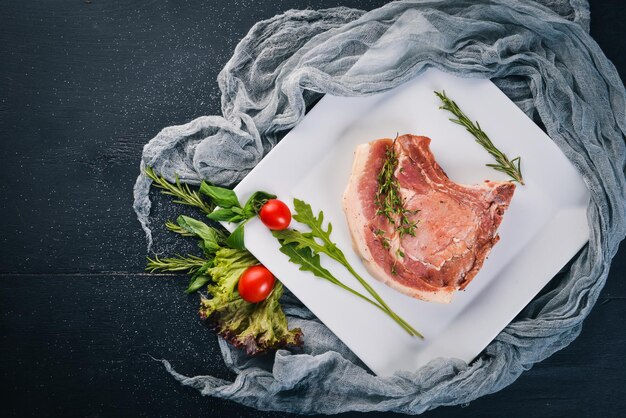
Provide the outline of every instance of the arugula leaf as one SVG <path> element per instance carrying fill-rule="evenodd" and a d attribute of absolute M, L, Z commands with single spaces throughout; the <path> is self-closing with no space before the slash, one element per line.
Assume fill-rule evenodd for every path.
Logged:
<path fill-rule="evenodd" d="M 320 255 L 315 253 L 308 247 L 299 247 L 293 244 L 290 244 L 283 240 L 281 243 L 280 251 L 284 254 L 288 256 L 291 262 L 300 266 L 298 270 L 311 272 L 317 277 L 325 279 L 334 283 L 337 282 L 336 278 L 326 269 L 320 265 Z M 283 231 L 273 231 L 275 237 L 277 233 Z"/>
<path fill-rule="evenodd" d="M 210 197 L 213 202 L 218 206 L 224 208 L 239 207 L 241 206 L 238 199 L 236 195 L 232 190 L 216 186 L 210 185 L 203 181 L 200 187 L 200 192 Z"/>
<path fill-rule="evenodd" d="M 281 251 L 289 256 L 291 262 L 300 265 L 300 269 L 311 271 L 319 277 L 326 279 L 374 305 L 383 311 L 411 335 L 423 338 L 423 336 L 393 311 L 380 296 L 354 269 L 348 262 L 344 254 L 330 238 L 332 227 L 330 223 L 324 228 L 324 216 L 322 210 L 315 216 L 310 205 L 302 200 L 294 199 L 294 206 L 296 213 L 292 216 L 295 220 L 309 227 L 312 231 L 305 233 L 295 230 L 272 231 L 281 244 Z M 325 254 L 345 267 L 359 282 L 371 296 L 373 300 L 350 288 L 334 277 L 327 271 L 320 271 L 319 254 Z"/>
<path fill-rule="evenodd" d="M 321 266 L 319 254 L 312 251 L 311 248 L 306 246 L 300 247 L 296 244 L 289 244 L 284 241 L 280 241 L 281 243 L 280 251 L 284 254 L 288 256 L 291 262 L 300 266 L 299 270 L 304 271 L 308 271 L 312 273 L 317 277 L 327 280 L 373 305 L 380 309 L 384 310 L 381 306 L 362 294 L 346 285 L 332 275 L 328 270 Z M 276 232 L 284 232 L 282 231 L 273 231 Z"/>
<path fill-rule="evenodd" d="M 302 246 L 308 246 L 315 251 L 325 254 L 342 264 L 348 265 L 347 261 L 344 254 L 330 238 L 332 231 L 332 224 L 329 222 L 325 230 L 323 226 L 324 216 L 323 211 L 319 212 L 318 216 L 314 216 L 311 206 L 307 203 L 298 199 L 294 199 L 294 208 L 296 212 L 292 217 L 297 221 L 308 226 L 312 231 L 309 233 L 301 233 L 293 231 L 297 233 L 288 233 L 280 239 L 284 239 L 288 242 L 295 242 Z M 319 238 L 323 244 L 320 244 L 314 239 Z"/>
<path fill-rule="evenodd" d="M 313 214 L 311 206 L 307 203 L 298 199 L 294 199 L 294 208 L 296 212 L 293 216 L 295 220 L 308 226 L 311 228 L 313 234 L 318 237 L 322 238 L 326 242 L 330 242 L 330 235 L 332 231 L 332 226 L 329 222 L 328 225 L 327 230 L 324 230 L 323 225 L 324 216 L 322 211 L 320 211 L 317 217 Z"/>
<path fill-rule="evenodd" d="M 284 244 L 294 244 L 299 249 L 305 248 L 309 248 L 313 251 L 319 253 L 324 253 L 326 250 L 324 245 L 318 243 L 312 235 L 311 233 L 303 233 L 299 231 L 291 229 L 284 230 L 275 230 L 271 233 Z"/>

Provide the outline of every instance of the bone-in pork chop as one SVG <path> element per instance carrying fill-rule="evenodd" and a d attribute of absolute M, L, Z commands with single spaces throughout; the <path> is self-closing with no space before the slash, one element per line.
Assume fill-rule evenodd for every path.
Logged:
<path fill-rule="evenodd" d="M 497 229 L 514 193 L 514 183 L 486 181 L 477 185 L 461 185 L 450 180 L 435 160 L 429 147 L 430 139 L 422 136 L 404 135 L 394 139 L 382 139 L 358 146 L 355 152 L 352 173 L 343 198 L 343 205 L 355 248 L 372 276 L 403 293 L 422 300 L 449 303 L 455 290 L 463 290 L 478 272 L 491 249 L 498 241 Z M 385 161 L 388 147 L 392 147 L 398 162 L 392 175 L 397 179 L 398 191 L 411 224 L 416 225 L 408 233 L 381 213 L 377 192 L 380 188 L 378 176 Z"/>

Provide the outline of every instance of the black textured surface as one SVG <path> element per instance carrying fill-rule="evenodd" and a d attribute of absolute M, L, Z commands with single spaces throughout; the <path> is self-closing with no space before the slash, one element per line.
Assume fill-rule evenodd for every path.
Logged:
<path fill-rule="evenodd" d="M 386 2 L 326 0 L 258 2 L 249 0 L 231 1 L 62 1 L 30 2 L 6 0 L 0 4 L 0 207 L 3 221 L 0 227 L 0 372 L 3 415 L 70 416 L 159 416 L 278 417 L 286 414 L 260 412 L 225 401 L 203 397 L 194 390 L 181 387 L 149 355 L 170 359 L 179 371 L 188 374 L 212 374 L 226 379 L 233 376 L 224 366 L 214 336 L 196 319 L 197 298 L 184 296 L 184 277 L 143 275 L 145 240 L 132 211 L 132 190 L 142 146 L 162 127 L 220 111 L 219 92 L 215 79 L 241 37 L 257 21 L 291 8 L 319 8 L 343 5 L 370 9 Z M 509 388 L 461 407 L 440 408 L 424 415 L 431 417 L 482 416 L 623 416 L 626 405 L 626 283 L 626 247 L 622 245 L 600 300 L 585 324 L 581 336 L 570 346 L 531 369 Z M 626 35 L 623 22 L 626 6 L 617 0 L 592 3 L 592 34 L 624 77 L 626 73 Z M 168 253 L 185 250 L 184 245 L 163 232 L 157 232 L 155 250 Z M 155 194 L 155 225 L 173 215 L 177 209 Z M 377 417 L 398 414 L 364 414 Z"/>

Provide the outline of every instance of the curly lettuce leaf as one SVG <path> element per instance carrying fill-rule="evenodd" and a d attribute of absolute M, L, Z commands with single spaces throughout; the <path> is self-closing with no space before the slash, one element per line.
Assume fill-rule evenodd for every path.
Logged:
<path fill-rule="evenodd" d="M 208 285 L 208 290 L 213 296 L 211 303 L 206 306 L 208 310 L 220 308 L 224 304 L 238 296 L 236 289 L 239 278 L 248 267 L 259 264 L 255 257 L 251 255 L 248 251 L 228 248 L 222 248 L 216 252 L 212 267 L 206 270 L 206 274 L 212 278 L 212 283 Z"/>
<path fill-rule="evenodd" d="M 209 268 L 206 273 L 212 277 L 213 283 L 207 286 L 213 298 L 201 297 L 200 316 L 222 337 L 236 347 L 243 348 L 250 356 L 287 346 L 298 346 L 302 344 L 302 332 L 298 328 L 289 330 L 286 317 L 279 302 L 283 289 L 281 282 L 276 282 L 274 289 L 267 299 L 258 303 L 250 303 L 242 299 L 237 290 L 237 285 L 240 275 L 249 267 L 259 263 L 248 251 L 226 248 L 222 248 L 216 252 L 213 267 Z"/>

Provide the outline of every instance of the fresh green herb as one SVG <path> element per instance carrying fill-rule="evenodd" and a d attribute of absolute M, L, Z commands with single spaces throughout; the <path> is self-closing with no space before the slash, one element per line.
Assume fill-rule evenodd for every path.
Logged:
<path fill-rule="evenodd" d="M 325 229 L 323 223 L 324 217 L 322 212 L 315 216 L 310 205 L 298 199 L 294 199 L 294 206 L 296 213 L 292 216 L 295 220 L 309 227 L 312 231 L 305 233 L 295 230 L 272 231 L 281 244 L 281 251 L 290 257 L 290 261 L 299 265 L 301 270 L 311 271 L 318 277 L 323 278 L 337 285 L 376 306 L 388 315 L 411 335 L 423 338 L 421 334 L 389 308 L 389 307 L 373 288 L 358 274 L 348 262 L 344 254 L 330 238 L 332 226 L 329 222 Z M 346 286 L 329 272 L 320 266 L 320 254 L 324 254 L 343 265 L 359 282 L 369 293 L 373 300 Z"/>
<path fill-rule="evenodd" d="M 272 199 L 276 199 L 277 196 L 266 192 L 261 191 L 257 191 L 250 196 L 246 202 L 243 208 L 243 212 L 246 216 L 247 220 L 257 215 L 261 208 L 267 201 Z"/>
<path fill-rule="evenodd" d="M 204 274 L 197 273 L 192 276 L 189 284 L 187 290 L 186 288 L 185 293 L 190 294 L 198 291 L 209 283 L 211 279 L 210 277 Z"/>
<path fill-rule="evenodd" d="M 459 107 L 456 103 L 447 96 L 444 91 L 440 92 L 433 92 L 440 98 L 443 104 L 440 108 L 448 111 L 454 115 L 457 119 L 450 118 L 450 121 L 465 127 L 467 131 L 475 137 L 476 142 L 482 146 L 495 160 L 497 164 L 485 164 L 489 167 L 506 174 L 514 181 L 524 185 L 523 177 L 521 171 L 521 157 L 517 157 L 511 160 L 495 146 L 488 136 L 481 128 L 478 122 L 473 123 Z"/>
<path fill-rule="evenodd" d="M 177 175 L 175 177 L 175 183 L 170 183 L 163 177 L 157 174 L 152 167 L 146 167 L 144 171 L 147 177 L 153 181 L 153 185 L 161 189 L 163 194 L 169 195 L 176 198 L 175 203 L 193 206 L 198 208 L 205 213 L 210 213 L 214 208 L 214 206 L 204 201 L 198 192 L 191 190 L 187 184 L 181 183 Z"/>
<path fill-rule="evenodd" d="M 238 199 L 236 195 L 232 190 L 216 186 L 210 185 L 204 181 L 200 187 L 200 192 L 209 197 L 214 204 L 223 208 L 240 207 Z"/>
<path fill-rule="evenodd" d="M 346 285 L 333 276 L 328 270 L 321 266 L 319 253 L 314 252 L 309 246 L 299 246 L 296 244 L 283 244 L 280 248 L 281 252 L 288 256 L 291 262 L 300 266 L 298 270 L 311 272 L 317 277 L 324 279 L 338 286 L 384 311 L 384 309 L 377 303 L 371 300 L 371 299 Z M 277 230 L 275 236 L 280 234 Z"/>
<path fill-rule="evenodd" d="M 285 315 L 280 305 L 279 300 L 283 292 L 282 284 L 277 281 L 271 294 L 264 301 L 257 303 L 249 303 L 242 299 L 236 289 L 239 278 L 248 267 L 259 263 L 248 251 L 224 248 L 217 251 L 214 261 L 214 266 L 208 269 L 207 274 L 213 279 L 208 288 L 213 297 L 209 298 L 203 297 L 201 301 L 200 316 L 220 335 L 236 347 L 244 348 L 249 355 L 255 355 L 269 350 L 287 346 L 297 346 L 302 344 L 302 333 L 299 328 L 289 329 Z"/>
<path fill-rule="evenodd" d="M 221 246 L 220 244 L 224 242 L 224 234 L 216 229 L 207 225 L 202 222 L 186 216 L 182 215 L 177 218 L 178 226 L 201 239 L 200 246 L 206 254 L 214 254 Z"/>
<path fill-rule="evenodd" d="M 205 286 L 210 282 L 211 278 L 206 271 L 214 265 L 214 257 L 212 256 L 206 259 L 205 262 L 199 269 L 195 271 L 191 277 L 188 287 L 185 291 L 188 295 L 199 290 Z"/>
<path fill-rule="evenodd" d="M 222 221 L 227 222 L 238 223 L 245 220 L 242 209 L 237 207 L 231 208 L 218 208 L 209 214 L 208 217 L 210 220 L 217 221 Z"/>
<path fill-rule="evenodd" d="M 238 249 L 245 249 L 244 242 L 244 227 L 247 221 L 256 216 L 261 207 L 267 200 L 276 198 L 276 196 L 265 192 L 259 191 L 252 194 L 242 208 L 235 194 L 230 190 L 214 186 L 210 186 L 204 183 L 200 190 L 205 194 L 209 195 L 220 207 L 208 215 L 208 218 L 215 221 L 225 221 L 239 224 L 238 226 L 228 238 L 227 243 L 230 247 Z"/>
<path fill-rule="evenodd" d="M 398 164 L 398 158 L 395 149 L 395 144 L 396 139 L 393 143 L 386 148 L 383 165 L 377 177 L 378 187 L 375 196 L 375 203 L 377 207 L 377 215 L 381 215 L 385 217 L 388 222 L 395 227 L 401 237 L 406 234 L 415 236 L 415 229 L 417 226 L 417 222 L 410 219 L 411 215 L 417 214 L 420 210 L 410 210 L 405 207 L 405 203 L 400 194 L 400 189 L 398 180 L 395 174 Z"/>
<path fill-rule="evenodd" d="M 287 346 L 298 346 L 302 344 L 302 333 L 299 328 L 289 329 L 286 317 L 281 307 L 279 300 L 283 292 L 282 284 L 278 281 L 267 299 L 258 303 L 249 303 L 241 298 L 236 288 L 240 276 L 247 267 L 260 263 L 250 253 L 243 249 L 243 224 L 257 213 L 261 205 L 274 196 L 263 192 L 254 193 L 242 208 L 236 196 L 232 191 L 203 183 L 200 188 L 212 201 L 206 203 L 197 192 L 193 192 L 188 186 L 180 183 L 177 176 L 175 184 L 170 183 L 162 177 L 155 174 L 151 168 L 147 168 L 146 173 L 163 192 L 176 198 L 175 202 L 200 208 L 207 214 L 213 213 L 214 204 L 228 206 L 219 208 L 228 210 L 231 217 L 238 214 L 241 225 L 230 235 L 220 229 L 184 215 L 179 216 L 174 224 L 171 220 L 166 222 L 167 229 L 180 235 L 197 237 L 204 256 L 200 257 L 193 255 L 164 258 L 148 258 L 147 271 L 154 272 L 190 273 L 191 277 L 186 293 L 193 293 L 206 286 L 210 295 L 202 296 L 200 314 L 218 334 L 235 346 L 244 348 L 248 354 L 252 355 Z"/>
<path fill-rule="evenodd" d="M 248 220 L 245 220 L 239 224 L 235 230 L 231 233 L 226 242 L 230 247 L 241 250 L 245 249 L 244 238 L 244 227 Z"/>
<path fill-rule="evenodd" d="M 193 255 L 189 255 L 185 257 L 179 255 L 169 258 L 164 258 L 162 259 L 157 256 L 152 259 L 148 257 L 148 262 L 146 270 L 150 272 L 182 272 L 195 273 L 208 261 L 204 259 Z"/>
<path fill-rule="evenodd" d="M 181 216 L 177 219 L 178 225 L 169 223 L 177 232 L 197 236 L 205 251 L 205 258 L 192 255 L 167 258 L 148 258 L 147 270 L 151 272 L 170 272 L 177 273 L 184 272 L 192 274 L 186 293 L 193 293 L 206 286 L 208 291 L 212 297 L 202 296 L 201 300 L 200 315 L 217 333 L 236 347 L 244 348 L 249 355 L 256 355 L 267 351 L 290 346 L 302 345 L 302 332 L 299 328 L 289 329 L 286 318 L 279 301 L 283 291 L 282 284 L 277 281 L 272 292 L 265 301 L 257 303 L 250 303 L 242 299 L 237 290 L 237 284 L 242 273 L 250 266 L 260 263 L 246 250 L 225 247 L 229 240 L 224 240 L 222 232 L 190 217 Z"/>

